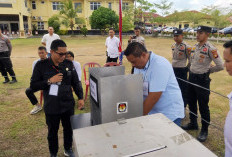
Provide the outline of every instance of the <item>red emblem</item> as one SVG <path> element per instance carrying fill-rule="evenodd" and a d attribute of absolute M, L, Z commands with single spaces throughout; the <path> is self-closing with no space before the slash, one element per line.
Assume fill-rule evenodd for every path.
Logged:
<path fill-rule="evenodd" d="M 206 47 L 202 50 L 205 52 L 207 52 L 208 49 Z"/>

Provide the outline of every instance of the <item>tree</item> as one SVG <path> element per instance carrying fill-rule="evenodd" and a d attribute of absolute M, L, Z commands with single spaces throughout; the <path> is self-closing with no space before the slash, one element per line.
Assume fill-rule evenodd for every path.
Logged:
<path fill-rule="evenodd" d="M 203 13 L 195 11 L 184 11 L 186 12 L 182 12 L 183 16 L 183 20 L 185 20 L 193 23 L 193 27 L 196 27 L 200 21 L 204 20 L 205 19 L 209 19 L 210 17 Z"/>
<path fill-rule="evenodd" d="M 161 10 L 162 17 L 163 16 L 168 15 L 170 12 L 169 11 L 173 5 L 173 2 L 168 2 L 168 0 L 161 0 L 160 4 L 158 3 L 154 3 L 154 6 L 159 9 Z"/>
<path fill-rule="evenodd" d="M 76 19 L 78 18 L 77 13 L 80 8 L 74 8 L 72 0 L 64 0 L 66 1 L 62 2 L 62 6 L 60 12 L 60 13 L 62 20 L 62 24 L 63 24 L 67 27 L 68 27 L 72 30 L 72 34 L 73 36 L 74 32 L 73 30 L 75 26 L 77 20 Z"/>
<path fill-rule="evenodd" d="M 53 15 L 52 17 L 48 19 L 48 26 L 50 26 L 54 28 L 55 33 L 59 33 L 58 32 L 60 28 L 61 22 L 59 20 L 59 16 L 57 15 Z"/>
<path fill-rule="evenodd" d="M 108 8 L 101 7 L 97 9 L 98 10 L 93 11 L 92 15 L 90 17 L 90 24 L 93 29 L 100 29 L 102 33 L 102 35 L 105 31 L 105 29 L 111 27 L 116 28 L 119 21 L 119 17 L 116 15 L 115 11 L 112 10 Z"/>

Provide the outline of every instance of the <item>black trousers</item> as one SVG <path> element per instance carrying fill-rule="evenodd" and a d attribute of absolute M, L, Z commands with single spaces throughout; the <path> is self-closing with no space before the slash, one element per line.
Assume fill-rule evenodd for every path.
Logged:
<path fill-rule="evenodd" d="M 15 77 L 15 72 L 14 74 L 12 62 L 8 54 L 8 52 L 0 52 L 0 66 L 1 74 L 5 77 L 7 77 L 7 72 L 9 73 L 11 77 Z"/>
<path fill-rule="evenodd" d="M 50 153 L 55 154 L 57 154 L 58 150 L 58 133 L 60 121 L 61 121 L 63 128 L 64 147 L 66 150 L 71 148 L 72 146 L 72 142 L 73 132 L 71 126 L 70 118 L 74 113 L 74 109 L 70 109 L 72 110 L 69 110 L 64 113 L 56 115 L 52 115 L 46 114 L 46 123 L 48 127 L 48 133 L 47 140 L 48 138 L 49 149 Z"/>
<path fill-rule="evenodd" d="M 117 62 L 118 58 L 119 57 L 115 58 L 110 58 L 108 55 L 106 62 L 106 63 L 111 62 Z"/>
<path fill-rule="evenodd" d="M 197 115 L 197 103 L 198 101 L 199 109 L 200 113 L 202 118 L 209 122 L 210 122 L 210 112 L 208 104 L 209 103 L 209 99 L 210 91 L 204 89 L 191 85 L 189 85 L 188 92 L 189 90 L 188 97 L 189 110 Z M 205 88 L 210 89 L 210 83 L 211 79 L 209 77 L 209 73 L 201 74 L 195 74 L 190 72 L 189 79 L 190 82 L 196 84 L 197 84 Z M 197 117 L 194 115 L 190 113 L 190 120 L 191 122 L 196 124 L 197 122 Z M 202 120 L 201 122 L 202 124 L 202 129 L 204 130 L 208 130 L 208 128 L 209 124 Z"/>
<path fill-rule="evenodd" d="M 25 92 L 28 98 L 32 104 L 32 105 L 36 105 L 38 102 L 38 101 L 35 95 L 33 94 L 39 90 L 34 90 L 30 88 L 27 88 Z"/>
<path fill-rule="evenodd" d="M 187 83 L 183 81 L 178 79 L 179 78 L 180 78 L 187 81 L 187 79 L 188 67 L 184 67 L 186 68 L 173 68 L 174 72 L 176 77 L 178 77 L 177 79 L 182 95 L 182 97 L 184 102 L 184 106 L 185 108 L 188 103 L 187 100 L 188 100 L 187 95 L 188 97 L 188 92 L 187 94 L 188 90 L 187 89 L 188 85 Z"/>

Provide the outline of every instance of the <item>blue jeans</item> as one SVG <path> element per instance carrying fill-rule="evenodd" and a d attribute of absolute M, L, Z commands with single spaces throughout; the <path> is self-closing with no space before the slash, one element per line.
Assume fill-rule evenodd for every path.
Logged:
<path fill-rule="evenodd" d="M 173 121 L 176 125 L 181 126 L 181 124 L 182 118 L 178 118 Z"/>

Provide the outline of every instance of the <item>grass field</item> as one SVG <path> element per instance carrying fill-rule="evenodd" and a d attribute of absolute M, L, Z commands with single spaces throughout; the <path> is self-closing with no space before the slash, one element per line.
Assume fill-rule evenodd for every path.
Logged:
<path fill-rule="evenodd" d="M 48 146 L 46 136 L 47 138 L 47 128 L 45 122 L 45 117 L 43 111 L 33 116 L 29 114 L 30 110 L 34 107 L 30 103 L 25 94 L 25 90 L 29 85 L 32 69 L 32 63 L 37 57 L 37 47 L 40 46 L 40 39 L 15 39 L 11 41 L 13 45 L 12 59 L 17 77 L 18 83 L 13 85 L 7 84 L 6 85 L 0 84 L 0 157 L 44 157 L 49 156 Z M 224 156 L 224 149 L 223 128 L 226 115 L 229 109 L 228 100 L 215 94 L 211 94 L 209 103 L 211 114 L 212 123 L 219 127 L 219 129 L 212 126 L 210 126 L 208 140 L 203 144 L 217 155 L 220 156 Z M 75 55 L 75 60 L 80 62 L 82 66 L 84 63 L 93 61 L 103 65 L 106 59 L 105 52 L 105 37 L 97 36 L 92 36 L 84 38 L 82 37 L 62 38 L 66 41 L 69 50 L 73 51 Z M 146 37 L 146 44 L 147 48 L 171 61 L 171 45 L 174 41 L 171 39 Z M 226 95 L 232 90 L 232 79 L 225 70 L 211 75 L 211 89 L 220 93 Z M 62 129 L 59 130 L 59 143 L 60 147 L 58 156 L 63 156 L 63 150 Z M 124 64 L 126 68 L 126 72 L 129 73 L 131 68 L 130 64 L 124 58 Z M 83 112 L 89 112 L 89 104 L 87 100 L 85 110 L 80 112 L 81 111 L 75 110 L 76 114 Z M 221 54 L 223 50 L 222 43 L 217 44 L 213 43 L 219 50 Z M 188 132 L 195 137 L 198 135 L 198 131 Z M 124 37 L 123 45 L 123 49 L 125 49 L 127 37 Z M 194 45 L 196 41 L 189 40 L 188 43 Z M 4 78 L 0 77 L 0 82 L 2 82 Z M 37 94 L 38 97 L 39 92 Z"/>

